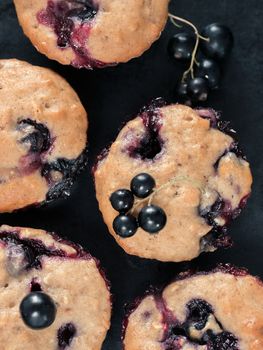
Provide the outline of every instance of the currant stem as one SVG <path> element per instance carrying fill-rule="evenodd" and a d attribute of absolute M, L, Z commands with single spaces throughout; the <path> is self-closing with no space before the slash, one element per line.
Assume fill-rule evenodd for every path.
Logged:
<path fill-rule="evenodd" d="M 194 48 L 191 56 L 191 60 L 189 68 L 185 71 L 182 78 L 182 82 L 186 82 L 185 81 L 190 72 L 191 76 L 191 78 L 194 79 L 194 66 L 197 61 L 196 60 L 196 56 L 200 40 L 201 39 L 202 40 L 209 41 L 209 39 L 204 37 L 201 35 L 200 34 L 197 28 L 194 24 L 189 21 L 185 19 L 174 15 L 170 13 L 168 15 L 173 24 L 177 26 L 176 21 L 183 23 L 191 27 L 194 31 L 196 38 L 196 40 Z"/>
<path fill-rule="evenodd" d="M 164 189 L 175 183 L 184 182 L 189 182 L 194 185 L 194 187 L 198 188 L 201 191 L 199 192 L 203 192 L 203 189 L 200 183 L 197 181 L 186 176 L 178 176 L 171 178 L 168 182 L 164 184 L 159 187 L 154 189 L 150 196 L 146 198 L 136 200 L 132 209 L 131 212 L 132 214 L 137 207 L 147 201 L 150 206 L 155 195 Z"/>

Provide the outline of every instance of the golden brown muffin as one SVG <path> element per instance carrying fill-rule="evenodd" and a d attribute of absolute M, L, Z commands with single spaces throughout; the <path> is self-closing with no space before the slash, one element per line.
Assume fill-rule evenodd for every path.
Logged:
<path fill-rule="evenodd" d="M 71 349 L 76 350 L 100 350 L 110 324 L 111 308 L 111 300 L 108 283 L 100 269 L 97 261 L 93 258 L 80 247 L 70 242 L 64 241 L 53 234 L 49 234 L 44 231 L 28 228 L 1 226 L 0 233 L 0 340 L 4 350 L 34 350 L 38 349 L 55 350 Z M 49 327 L 38 330 L 29 328 L 23 321 L 20 312 L 20 306 L 23 298 L 32 293 L 44 293 L 52 299 L 56 306 L 56 316 L 54 321 Z"/>
<path fill-rule="evenodd" d="M 143 110 L 140 115 L 126 124 L 120 132 L 117 138 L 110 148 L 99 161 L 95 169 L 96 194 L 102 214 L 110 232 L 114 237 L 119 245 L 128 253 L 137 256 L 165 261 L 183 261 L 190 260 L 198 256 L 202 251 L 212 251 L 221 246 L 228 246 L 231 242 L 226 234 L 226 225 L 241 212 L 251 191 L 252 178 L 249 166 L 233 137 L 233 130 L 227 128 L 225 123 L 221 122 L 213 110 L 195 110 L 182 105 L 171 105 L 162 107 L 151 107 L 147 110 Z M 112 193 L 120 189 L 130 189 L 130 184 L 133 178 L 142 172 L 151 175 L 155 181 L 154 195 L 142 200 L 135 198 L 134 207 L 127 213 L 140 219 L 140 210 L 148 204 L 157 206 L 165 212 L 167 221 L 163 229 L 154 234 L 150 234 L 140 227 L 133 236 L 126 238 L 116 234 L 113 228 L 113 223 L 118 214 L 111 205 L 110 200 Z"/>
<path fill-rule="evenodd" d="M 263 346 L 263 286 L 260 280 L 247 274 L 245 270 L 236 269 L 226 265 L 210 273 L 201 273 L 194 275 L 187 275 L 168 285 L 162 292 L 148 295 L 142 299 L 127 318 L 124 338 L 124 350 L 257 350 L 261 350 Z"/>
<path fill-rule="evenodd" d="M 140 56 L 160 35 L 167 21 L 169 0 L 83 0 L 79 1 L 59 0 L 14 0 L 19 21 L 25 33 L 36 48 L 50 58 L 58 61 L 63 64 L 71 64 L 76 67 L 83 67 L 88 68 L 101 67 L 127 61 L 134 57 Z"/>
<path fill-rule="evenodd" d="M 86 163 L 87 125 L 87 115 L 77 95 L 65 80 L 50 70 L 38 67 L 16 60 L 0 60 L 0 147 L 1 151 L 0 158 L 0 212 L 10 212 L 28 206 L 55 199 L 62 195 L 69 195 L 69 190 L 76 176 Z"/>

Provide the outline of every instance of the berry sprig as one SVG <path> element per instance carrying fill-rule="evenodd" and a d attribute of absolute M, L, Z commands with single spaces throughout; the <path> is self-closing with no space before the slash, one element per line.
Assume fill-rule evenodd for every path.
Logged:
<path fill-rule="evenodd" d="M 188 67 L 183 74 L 181 81 L 176 89 L 176 94 L 179 101 L 186 104 L 191 105 L 197 102 L 206 101 L 210 90 L 218 89 L 221 75 L 221 70 L 220 63 L 225 60 L 232 50 L 234 41 L 232 31 L 224 25 L 216 23 L 206 26 L 201 33 L 194 24 L 187 20 L 169 13 L 170 21 L 177 27 L 182 28 L 177 22 L 183 23 L 192 29 L 192 32 L 180 32 L 171 38 L 168 45 L 168 51 L 172 58 L 182 61 L 190 62 Z"/>
<path fill-rule="evenodd" d="M 203 193 L 202 185 L 197 181 L 185 176 L 177 176 L 170 179 L 169 181 L 157 188 L 153 177 L 146 173 L 142 173 L 135 176 L 132 180 L 130 186 L 131 190 L 125 189 L 120 189 L 114 192 L 110 197 L 110 201 L 113 208 L 120 213 L 113 221 L 113 226 L 115 233 L 123 238 L 127 238 L 133 236 L 139 227 L 151 234 L 158 233 L 165 226 L 167 218 L 163 209 L 157 206 L 152 204 L 153 199 L 156 194 L 176 183 L 183 182 L 189 182 Z M 138 214 L 138 218 L 135 217 L 134 212 L 138 207 L 142 207 Z M 145 202 L 146 206 L 142 206 Z M 134 198 L 136 196 L 136 201 Z"/>
<path fill-rule="evenodd" d="M 155 181 L 152 176 L 146 173 L 141 173 L 134 177 L 131 182 L 130 187 L 131 190 L 125 189 L 120 189 L 111 194 L 110 199 L 111 204 L 114 209 L 120 213 L 113 221 L 113 228 L 117 235 L 123 238 L 132 237 L 140 226 L 145 231 L 151 234 L 158 233 L 165 226 L 167 218 L 163 209 L 155 205 L 149 203 L 140 210 L 137 219 L 133 214 L 134 196 L 135 196 L 143 201 L 149 197 L 155 188 Z M 138 203 L 137 199 L 136 203 Z"/>

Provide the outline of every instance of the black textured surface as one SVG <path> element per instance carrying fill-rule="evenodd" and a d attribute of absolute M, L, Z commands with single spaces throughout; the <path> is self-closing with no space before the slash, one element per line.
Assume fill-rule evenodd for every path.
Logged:
<path fill-rule="evenodd" d="M 103 350 L 120 350 L 120 331 L 124 310 L 124 304 L 132 300 L 152 284 L 160 284 L 168 282 L 179 270 L 190 267 L 207 268 L 214 267 L 217 262 L 229 262 L 249 268 L 251 273 L 263 276 L 262 254 L 263 248 L 262 228 L 263 224 L 263 187 L 262 183 L 263 169 L 262 155 L 263 143 L 263 90 L 261 86 L 263 78 L 263 38 L 261 31 L 263 12 L 263 5 L 261 1 L 255 0 L 242 1 L 238 0 L 172 0 L 171 8 L 174 13 L 189 19 L 201 27 L 213 22 L 218 21 L 228 25 L 233 29 L 235 37 L 235 49 L 225 69 L 225 73 L 220 90 L 212 94 L 207 105 L 223 112 L 223 118 L 231 121 L 233 127 L 238 131 L 240 143 L 251 163 L 254 176 L 253 194 L 241 216 L 231 225 L 230 230 L 235 243 L 232 249 L 204 255 L 189 264 L 162 263 L 154 261 L 148 261 L 126 255 L 109 234 L 98 210 L 91 173 L 91 166 L 98 152 L 115 138 L 122 123 L 138 112 L 141 107 L 154 97 L 162 96 L 169 102 L 173 101 L 173 88 L 182 73 L 182 66 L 173 62 L 168 56 L 166 50 L 168 39 L 178 30 L 169 23 L 159 41 L 153 45 L 151 49 L 141 57 L 116 67 L 93 71 L 79 71 L 70 67 L 64 67 L 38 53 L 24 35 L 18 24 L 11 0 L 0 0 L 0 58 L 9 58 L 13 57 L 26 60 L 34 64 L 50 67 L 65 77 L 77 91 L 89 114 L 90 126 L 89 131 L 90 159 L 88 168 L 82 173 L 73 189 L 71 198 L 54 203 L 42 208 L 0 216 L 0 223 L 36 227 L 54 231 L 83 245 L 95 256 L 100 259 L 112 284 L 112 292 L 114 296 L 112 327 L 105 342 Z"/>

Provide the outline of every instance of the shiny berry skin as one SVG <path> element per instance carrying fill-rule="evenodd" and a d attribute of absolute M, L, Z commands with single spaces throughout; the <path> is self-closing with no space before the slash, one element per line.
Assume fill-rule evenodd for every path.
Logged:
<path fill-rule="evenodd" d="M 189 97 L 195 101 L 206 101 L 208 96 L 208 91 L 209 91 L 208 87 L 208 83 L 206 79 L 198 77 L 191 79 L 188 83 L 188 90 Z"/>
<path fill-rule="evenodd" d="M 175 92 L 177 100 L 177 102 L 185 104 L 191 106 L 191 100 L 188 94 L 188 84 L 185 82 L 180 82 L 180 84 L 176 87 Z"/>
<path fill-rule="evenodd" d="M 171 57 L 176 59 L 177 60 L 187 61 L 191 59 L 191 58 L 195 43 L 195 38 L 193 34 L 191 33 L 186 32 L 182 32 L 175 35 L 170 39 L 168 46 L 168 52 Z"/>
<path fill-rule="evenodd" d="M 155 187 L 155 182 L 154 178 L 150 175 L 146 173 L 140 173 L 133 178 L 131 182 L 131 190 L 133 194 L 139 198 L 145 198 L 149 196 L 152 192 L 154 187 Z"/>
<path fill-rule="evenodd" d="M 136 232 L 138 228 L 138 224 L 136 219 L 134 216 L 130 215 L 120 215 L 116 217 L 113 222 L 113 228 L 116 234 L 123 238 L 127 238 L 133 236 Z"/>
<path fill-rule="evenodd" d="M 131 209 L 133 205 L 134 201 L 134 197 L 130 190 L 124 189 L 120 189 L 111 194 L 110 199 L 111 204 L 113 208 L 117 211 L 121 213 L 125 213 Z"/>
<path fill-rule="evenodd" d="M 27 295 L 22 301 L 20 305 L 20 313 L 23 320 L 25 324 L 29 327 L 33 329 L 43 329 L 48 327 L 54 322 L 56 315 L 56 307 L 54 301 L 46 294 L 42 292 L 36 291 L 38 292 L 32 292 Z"/>
<path fill-rule="evenodd" d="M 221 74 L 220 68 L 218 64 L 215 60 L 207 58 L 202 58 L 204 59 L 199 60 L 199 64 L 197 69 L 196 72 L 196 77 L 199 77 L 207 79 L 209 88 L 214 89 L 218 88 Z"/>
<path fill-rule="evenodd" d="M 203 32 L 201 34 L 205 37 L 209 39 L 209 41 L 201 40 L 201 46 L 202 50 L 206 56 L 218 60 L 222 60 L 226 58 L 229 54 L 233 48 L 234 40 L 233 35 L 231 31 L 227 26 L 216 23 L 213 23 L 204 28 Z"/>
<path fill-rule="evenodd" d="M 165 212 L 159 207 L 155 205 L 149 205 L 144 207 L 143 207 L 140 212 L 138 218 L 139 226 L 144 230 L 149 233 L 153 234 L 158 232 L 163 229 L 166 223 L 167 219 Z"/>

